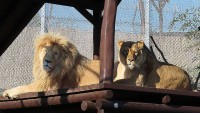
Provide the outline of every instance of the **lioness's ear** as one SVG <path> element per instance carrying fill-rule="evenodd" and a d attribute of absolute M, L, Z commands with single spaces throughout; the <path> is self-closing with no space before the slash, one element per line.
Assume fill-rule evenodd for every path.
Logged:
<path fill-rule="evenodd" d="M 144 41 L 140 40 L 142 41 L 138 41 L 137 44 L 139 49 L 143 49 L 144 45 Z"/>
<path fill-rule="evenodd" d="M 118 49 L 120 49 L 124 41 L 120 40 L 118 42 Z"/>

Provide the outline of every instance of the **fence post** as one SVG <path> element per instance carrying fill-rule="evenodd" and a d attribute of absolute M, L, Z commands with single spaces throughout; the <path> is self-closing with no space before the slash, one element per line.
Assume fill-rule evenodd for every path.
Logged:
<path fill-rule="evenodd" d="M 41 17 L 40 15 L 41 19 L 41 26 L 40 24 L 41 30 L 41 34 L 42 34 L 47 32 L 47 28 L 46 17 L 46 5 L 48 4 L 44 4 L 41 9 Z"/>
<path fill-rule="evenodd" d="M 145 35 L 144 33 L 145 37 L 144 35 L 144 41 L 147 47 L 149 48 L 150 46 L 150 35 L 149 32 L 150 34 L 149 23 L 149 13 L 150 9 L 149 11 L 150 7 L 150 0 L 145 0 Z"/>

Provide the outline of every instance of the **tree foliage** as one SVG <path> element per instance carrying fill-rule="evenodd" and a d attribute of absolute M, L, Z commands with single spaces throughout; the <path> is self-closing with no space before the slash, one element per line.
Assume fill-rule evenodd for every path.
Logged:
<path fill-rule="evenodd" d="M 198 31 L 198 27 L 200 26 L 200 7 L 196 8 L 192 7 L 191 9 L 187 9 L 184 11 L 180 13 L 177 13 L 174 18 L 170 23 L 170 26 L 174 26 L 178 26 L 178 30 L 185 32 L 193 32 Z M 174 27 L 170 27 L 172 28 Z"/>

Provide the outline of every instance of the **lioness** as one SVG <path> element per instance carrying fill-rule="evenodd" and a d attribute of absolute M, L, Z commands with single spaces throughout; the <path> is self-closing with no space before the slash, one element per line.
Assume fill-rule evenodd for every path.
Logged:
<path fill-rule="evenodd" d="M 139 86 L 153 87 L 157 88 L 172 89 L 187 90 L 191 90 L 191 82 L 188 74 L 182 69 L 174 65 L 161 62 L 156 59 L 145 45 L 143 41 L 134 42 L 130 41 L 124 42 L 125 41 L 120 41 L 118 42 L 119 54 L 119 64 L 117 70 L 117 76 L 114 81 L 117 83 L 125 84 L 129 84 Z"/>

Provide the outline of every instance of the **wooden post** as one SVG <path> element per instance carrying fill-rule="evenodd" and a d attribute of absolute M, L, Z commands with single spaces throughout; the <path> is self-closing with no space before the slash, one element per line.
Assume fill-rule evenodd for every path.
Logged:
<path fill-rule="evenodd" d="M 93 9 L 93 18 L 94 22 L 93 27 L 94 25 L 93 30 L 93 59 L 95 60 L 99 60 L 99 51 L 100 45 L 101 31 L 102 17 L 102 13 L 101 15 L 102 11 L 100 10 L 95 9 L 94 11 Z"/>
<path fill-rule="evenodd" d="M 114 42 L 115 26 L 115 22 L 117 6 L 118 0 L 105 0 L 104 6 L 103 23 L 102 21 L 101 35 L 100 52 L 100 83 L 112 83 L 113 79 L 113 74 L 114 56 Z"/>

